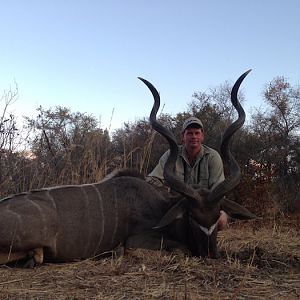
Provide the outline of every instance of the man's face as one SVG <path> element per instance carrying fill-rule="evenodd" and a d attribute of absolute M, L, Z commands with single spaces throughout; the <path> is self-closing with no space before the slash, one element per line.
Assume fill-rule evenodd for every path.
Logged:
<path fill-rule="evenodd" d="M 202 142 L 203 142 L 204 138 L 204 134 L 201 128 L 188 128 L 184 131 L 183 136 L 183 142 L 185 145 L 187 149 L 198 149 L 200 150 Z"/>

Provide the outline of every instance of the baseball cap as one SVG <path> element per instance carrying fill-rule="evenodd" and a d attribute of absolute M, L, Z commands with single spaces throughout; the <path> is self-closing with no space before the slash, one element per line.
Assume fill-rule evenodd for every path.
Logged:
<path fill-rule="evenodd" d="M 195 127 L 199 127 L 203 129 L 203 125 L 201 121 L 198 118 L 194 117 L 190 117 L 186 119 L 184 123 L 182 128 L 182 132 L 184 132 L 189 126 L 193 124 L 197 125 L 199 125 Z"/>

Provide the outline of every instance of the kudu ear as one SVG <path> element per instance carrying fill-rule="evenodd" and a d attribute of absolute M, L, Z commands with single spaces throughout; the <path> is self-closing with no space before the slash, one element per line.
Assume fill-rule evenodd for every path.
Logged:
<path fill-rule="evenodd" d="M 182 218 L 184 214 L 186 211 L 186 202 L 184 199 L 178 202 L 168 210 L 166 214 L 163 216 L 159 222 L 153 229 L 159 229 L 164 227 L 170 224 L 174 221 Z"/>
<path fill-rule="evenodd" d="M 258 219 L 258 217 L 254 214 L 244 207 L 233 201 L 224 198 L 220 201 L 221 209 L 222 210 L 223 210 L 231 217 L 237 219 L 245 220 L 250 219 Z"/>

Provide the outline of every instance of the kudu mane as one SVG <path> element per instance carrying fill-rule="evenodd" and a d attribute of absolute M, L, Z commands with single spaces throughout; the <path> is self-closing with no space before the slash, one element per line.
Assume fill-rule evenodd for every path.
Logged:
<path fill-rule="evenodd" d="M 141 173 L 141 172 L 135 169 L 122 169 L 114 171 L 113 172 L 112 177 L 125 177 L 129 176 L 130 177 L 136 177 L 144 180 L 145 178 Z"/>

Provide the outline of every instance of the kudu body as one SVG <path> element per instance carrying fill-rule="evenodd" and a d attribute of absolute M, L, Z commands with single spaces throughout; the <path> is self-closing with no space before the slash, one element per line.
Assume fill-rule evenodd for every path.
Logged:
<path fill-rule="evenodd" d="M 230 176 L 212 191 L 199 190 L 186 185 L 175 178 L 172 173 L 177 155 L 177 146 L 174 136 L 156 121 L 156 114 L 160 105 L 158 91 L 147 81 L 140 78 L 150 89 L 154 97 L 154 104 L 150 117 L 150 121 L 153 127 L 168 140 L 170 147 L 170 156 L 166 165 L 164 173 L 166 181 L 178 195 L 162 193 L 142 179 L 129 173 L 120 173 L 95 184 L 61 186 L 36 190 L 10 196 L 0 200 L 0 264 L 22 259 L 26 260 L 28 266 L 44 262 L 56 262 L 71 261 L 93 257 L 112 250 L 120 246 L 128 246 L 158 249 L 162 246 L 166 248 L 185 247 L 194 255 L 217 257 L 217 230 L 214 225 L 219 217 L 220 209 L 224 210 L 233 217 L 247 219 L 256 217 L 247 210 L 234 202 L 223 200 L 223 196 L 237 185 L 240 177 L 238 166 L 230 152 L 228 144 L 230 138 L 243 124 L 242 116 L 228 128 L 224 136 L 222 144 L 222 151 L 223 157 L 230 165 Z M 237 80 L 232 92 L 232 101 L 240 115 L 242 110 L 237 98 L 237 91 L 248 71 Z"/>
<path fill-rule="evenodd" d="M 125 175 L 115 176 L 100 183 L 69 186 L 62 186 L 32 191 L 5 198 L 0 201 L 0 264 L 33 255 L 35 262 L 40 262 L 44 261 L 55 262 L 69 261 L 87 258 L 112 250 L 121 244 L 125 244 L 128 238 L 147 232 L 157 225 L 161 217 L 170 205 L 160 193 L 153 187 L 140 178 Z"/>

